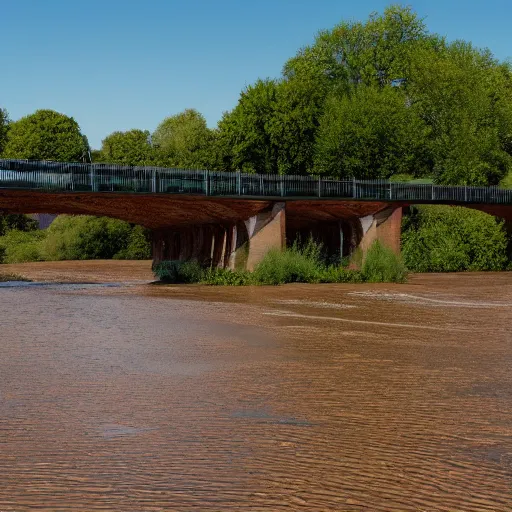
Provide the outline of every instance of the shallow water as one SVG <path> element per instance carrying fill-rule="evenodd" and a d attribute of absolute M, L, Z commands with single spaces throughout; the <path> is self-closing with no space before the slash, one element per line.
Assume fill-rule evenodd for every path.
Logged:
<path fill-rule="evenodd" d="M 128 286 L 27 286 L 0 290 L 0 511 L 85 511 L 232 510 L 510 511 L 512 507 L 512 274 L 481 275 L 418 278 L 407 285 L 293 286 L 274 288 L 227 288 Z"/>

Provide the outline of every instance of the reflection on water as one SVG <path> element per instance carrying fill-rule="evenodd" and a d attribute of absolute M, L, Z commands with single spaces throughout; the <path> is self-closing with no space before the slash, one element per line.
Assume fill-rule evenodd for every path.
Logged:
<path fill-rule="evenodd" d="M 511 310 L 501 304 L 512 304 L 512 275 L 490 276 L 476 288 L 470 277 L 435 276 L 430 283 L 400 287 L 308 286 L 251 289 L 136 287 L 85 285 L 0 285 L 0 511 L 42 510 L 47 511 L 237 510 L 378 511 L 510 511 L 512 507 L 512 363 Z"/>

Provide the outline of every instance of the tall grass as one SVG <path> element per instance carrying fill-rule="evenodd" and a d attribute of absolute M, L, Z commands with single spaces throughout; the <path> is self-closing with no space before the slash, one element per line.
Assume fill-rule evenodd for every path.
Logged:
<path fill-rule="evenodd" d="M 401 283 L 406 281 L 407 275 L 407 270 L 400 256 L 396 255 L 393 251 L 376 240 L 369 248 L 363 262 L 362 271 L 362 276 L 364 281 L 373 283 L 378 282 L 394 282 Z"/>
<path fill-rule="evenodd" d="M 275 250 L 270 250 L 261 262 L 252 273 L 244 271 L 232 271 L 227 269 L 203 268 L 196 262 L 165 261 L 155 265 L 154 273 L 161 281 L 169 283 L 197 283 L 213 285 L 277 285 L 289 283 L 350 283 L 373 282 L 404 282 L 406 278 L 406 270 L 400 259 L 390 250 L 378 243 L 373 244 L 366 257 L 362 271 L 352 270 L 340 265 L 327 265 L 322 258 L 322 246 L 310 240 L 304 245 L 295 242 L 292 247 L 283 251 Z"/>

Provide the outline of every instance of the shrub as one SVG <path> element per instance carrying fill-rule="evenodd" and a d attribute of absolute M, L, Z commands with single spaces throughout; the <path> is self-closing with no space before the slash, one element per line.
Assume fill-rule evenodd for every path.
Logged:
<path fill-rule="evenodd" d="M 76 260 L 99 259 L 111 259 L 118 253 L 125 249 L 131 233 L 131 226 L 126 222 L 106 217 L 74 216 L 61 215 L 57 218 L 47 230 L 47 236 L 43 245 L 43 251 L 47 260 Z"/>
<path fill-rule="evenodd" d="M 227 269 L 216 268 L 206 269 L 201 280 L 202 284 L 215 285 L 242 286 L 251 284 L 253 282 L 251 274 L 246 271 L 234 271 Z"/>
<path fill-rule="evenodd" d="M 311 239 L 300 249 L 298 242 L 294 243 L 292 247 L 283 251 L 276 249 L 269 251 L 260 263 L 256 267 L 253 275 L 254 281 L 260 284 L 273 285 L 296 282 L 311 283 L 316 283 L 321 281 L 321 276 L 324 269 L 324 265 L 320 260 L 322 246 Z"/>
<path fill-rule="evenodd" d="M 502 222 L 489 215 L 482 212 L 461 207 L 441 206 L 415 206 L 409 215 L 404 218 L 402 238 L 402 250 L 405 263 L 410 270 L 417 272 L 450 272 L 472 270 L 503 270 L 507 263 L 507 236 Z"/>
<path fill-rule="evenodd" d="M 26 231 L 10 230 L 2 237 L 0 237 L 0 251 L 1 263 L 19 263 L 41 261 L 45 260 L 41 247 L 41 242 L 45 236 L 45 231 Z"/>
<path fill-rule="evenodd" d="M 394 253 L 391 249 L 385 246 L 376 240 L 369 248 L 363 263 L 362 271 L 362 275 L 365 281 L 370 282 L 395 282 L 400 283 L 405 282 L 407 275 L 407 271 L 405 266 L 400 257 Z"/>
<path fill-rule="evenodd" d="M 168 260 L 157 263 L 153 268 L 154 275 L 161 281 L 168 283 L 195 283 L 203 281 L 204 272 L 205 272 L 198 262 L 192 261 L 185 262 L 176 260 Z"/>
<path fill-rule="evenodd" d="M 324 268 L 321 274 L 320 282 L 325 283 L 360 283 L 364 281 L 363 276 L 360 271 L 345 268 L 342 266 L 337 266 L 334 265 Z"/>
<path fill-rule="evenodd" d="M 114 255 L 114 259 L 133 260 L 143 260 L 151 258 L 151 246 L 147 234 L 147 230 L 140 226 L 135 226 L 130 233 L 127 242 L 127 246 Z"/>

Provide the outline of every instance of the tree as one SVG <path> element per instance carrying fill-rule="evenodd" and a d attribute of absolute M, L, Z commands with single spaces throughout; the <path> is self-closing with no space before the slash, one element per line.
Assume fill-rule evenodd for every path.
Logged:
<path fill-rule="evenodd" d="M 425 141 L 428 135 L 428 129 L 414 108 L 408 105 L 406 96 L 401 89 L 388 87 L 381 89 L 373 87 L 359 87 L 350 94 L 339 97 L 335 95 L 330 97 L 321 120 L 316 143 L 315 170 L 318 174 L 341 177 L 355 177 L 363 179 L 388 178 L 394 174 L 421 174 L 428 163 L 428 155 L 425 150 Z"/>
<path fill-rule="evenodd" d="M 432 171 L 437 182 L 454 185 L 458 184 L 477 185 L 497 184 L 512 168 L 512 76 L 509 66 L 497 62 L 488 51 L 477 50 L 469 43 L 458 41 L 437 52 L 418 52 L 417 58 L 412 62 L 412 77 L 407 86 L 408 96 L 431 130 L 430 145 L 433 158 Z"/>
<path fill-rule="evenodd" d="M 6 158 L 65 161 L 87 161 L 89 149 L 77 123 L 73 118 L 51 110 L 39 110 L 10 124 L 3 155 Z"/>
<path fill-rule="evenodd" d="M 275 113 L 278 84 L 272 80 L 258 80 L 255 84 L 246 88 L 241 94 L 237 105 L 230 113 L 225 113 L 219 124 L 218 144 L 222 155 L 220 163 L 222 170 L 234 171 L 238 170 L 255 173 L 278 173 L 278 163 L 277 146 L 272 142 L 271 125 Z"/>
<path fill-rule="evenodd" d="M 0 214 L 0 236 L 4 236 L 7 232 L 12 230 L 23 231 L 33 231 L 38 229 L 38 222 L 34 219 L 26 215 L 22 214 Z"/>
<path fill-rule="evenodd" d="M 366 23 L 356 22 L 342 22 L 330 30 L 321 31 L 312 46 L 303 48 L 297 55 L 286 63 L 284 69 L 284 76 L 288 78 L 300 76 L 305 72 L 316 74 L 320 83 L 326 79 L 334 88 L 343 82 L 350 86 L 363 84 L 383 87 L 395 80 L 406 81 L 409 77 L 409 73 L 411 56 L 418 46 L 436 47 L 444 42 L 439 37 L 428 34 L 425 24 L 409 7 L 402 7 L 394 5 L 386 8 L 383 14 L 373 13 Z"/>
<path fill-rule="evenodd" d="M 2 154 L 7 138 L 8 129 L 10 120 L 8 114 L 6 110 L 0 108 L 0 155 Z"/>
<path fill-rule="evenodd" d="M 114 132 L 105 138 L 102 142 L 102 147 L 99 152 L 93 151 L 93 160 L 96 162 L 111 163 L 115 164 L 137 166 L 152 165 L 155 157 L 153 149 L 150 143 L 150 132 L 137 129 L 124 132 L 118 131 Z"/>
<path fill-rule="evenodd" d="M 162 121 L 153 134 L 153 142 L 155 146 L 158 164 L 173 167 L 198 168 L 207 168 L 211 159 L 210 150 L 213 137 L 212 131 L 208 128 L 204 117 L 197 111 L 193 109 L 187 109 L 181 113 L 167 118 Z"/>

